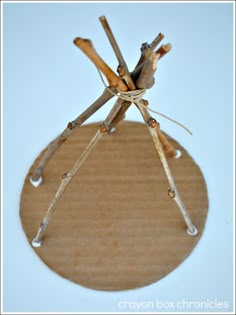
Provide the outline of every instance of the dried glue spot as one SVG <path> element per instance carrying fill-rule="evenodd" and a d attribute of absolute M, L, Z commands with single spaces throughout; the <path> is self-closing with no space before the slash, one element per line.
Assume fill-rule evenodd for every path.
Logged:
<path fill-rule="evenodd" d="M 181 151 L 177 149 L 176 151 L 176 155 L 174 157 L 175 159 L 179 159 L 182 155 L 182 152 Z"/>
<path fill-rule="evenodd" d="M 31 243 L 33 247 L 38 248 L 36 247 L 41 247 L 42 244 L 40 240 L 39 242 L 35 237 L 32 241 L 32 243 Z"/>
<path fill-rule="evenodd" d="M 116 128 L 115 127 L 111 127 L 113 128 L 109 129 L 109 134 L 112 134 L 116 132 Z"/>
<path fill-rule="evenodd" d="M 38 177 L 40 178 L 36 181 L 33 180 L 31 176 L 30 178 L 30 183 L 35 187 L 37 187 L 42 183 L 43 179 L 42 177 Z"/>
<path fill-rule="evenodd" d="M 187 234 L 191 236 L 194 236 L 198 234 L 198 232 L 197 228 L 193 225 L 193 229 L 191 232 L 188 228 L 187 230 Z"/>

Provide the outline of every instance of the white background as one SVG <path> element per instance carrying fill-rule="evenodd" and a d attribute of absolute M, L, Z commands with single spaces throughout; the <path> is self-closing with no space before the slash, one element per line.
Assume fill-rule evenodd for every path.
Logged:
<path fill-rule="evenodd" d="M 233 295 L 233 93 L 233 5 L 229 3 L 164 3 L 87 3 L 19 4 L 5 3 L 3 9 L 3 105 L 2 109 L 3 151 L 3 209 L 2 214 L 3 224 L 3 249 L 2 253 L 3 271 L 3 283 L 2 307 L 4 312 L 103 312 L 138 311 L 133 308 L 119 309 L 119 301 L 183 301 L 225 301 L 230 306 L 225 309 L 209 308 L 203 311 L 232 311 Z M 24 180 L 29 168 L 42 149 L 64 129 L 68 122 L 76 117 L 99 96 L 104 88 L 94 66 L 72 42 L 76 36 L 91 38 L 97 51 L 115 71 L 117 62 L 103 29 L 98 19 L 102 15 L 106 16 L 131 71 L 140 56 L 140 47 L 143 42 L 151 42 L 160 31 L 166 36 L 162 43 L 172 43 L 172 51 L 160 61 L 156 75 L 156 85 L 145 94 L 152 108 L 164 113 L 187 125 L 194 133 L 190 137 L 184 130 L 162 118 L 158 118 L 162 128 L 185 147 L 200 167 L 206 180 L 209 197 L 209 212 L 203 236 L 192 253 L 177 269 L 157 283 L 140 289 L 117 292 L 101 292 L 84 288 L 60 277 L 45 266 L 29 245 L 22 229 L 19 214 L 20 196 Z M 108 103 L 87 122 L 103 120 L 112 104 Z M 126 119 L 142 121 L 135 108 L 130 108 Z M 139 308 L 143 311 L 190 311 L 185 309 L 172 308 L 152 309 Z M 200 311 L 197 307 L 191 311 Z"/>

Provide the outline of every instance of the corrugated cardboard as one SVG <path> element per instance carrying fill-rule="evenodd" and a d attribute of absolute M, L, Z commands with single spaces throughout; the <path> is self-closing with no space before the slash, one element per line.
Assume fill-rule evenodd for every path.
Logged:
<path fill-rule="evenodd" d="M 173 140 L 169 140 L 182 151 L 182 157 L 178 159 L 168 159 L 178 189 L 194 223 L 200 232 L 197 236 L 192 237 L 187 234 L 185 223 L 175 202 L 167 196 L 168 184 L 158 156 L 149 133 L 145 125 L 140 123 L 124 121 L 119 124 L 115 133 L 103 137 L 80 170 L 74 177 L 62 197 L 45 234 L 44 241 L 42 247 L 33 249 L 46 265 L 61 276 L 83 286 L 99 290 L 122 290 L 142 287 L 155 282 L 167 275 L 189 256 L 202 234 L 208 210 L 208 198 L 204 178 L 199 168 L 185 150 Z M 29 177 L 37 163 L 39 156 L 30 169 L 25 181 L 21 197 L 20 213 L 22 225 L 30 244 L 38 229 L 40 223 L 60 183 L 62 175 L 71 168 L 97 130 L 98 124 L 84 125 L 72 135 L 55 154 L 45 169 L 44 181 L 37 189 L 29 183 Z"/>

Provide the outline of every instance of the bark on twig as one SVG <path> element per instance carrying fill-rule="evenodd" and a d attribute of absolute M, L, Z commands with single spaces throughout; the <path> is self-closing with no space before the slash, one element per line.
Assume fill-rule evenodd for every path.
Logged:
<path fill-rule="evenodd" d="M 52 156 L 67 138 L 93 114 L 110 99 L 119 92 L 119 97 L 107 117 L 83 152 L 81 156 L 70 170 L 63 175 L 61 183 L 50 205 L 34 239 L 32 245 L 36 247 L 41 245 L 43 236 L 59 200 L 67 186 L 72 178 L 79 170 L 103 134 L 108 133 L 118 122 L 124 118 L 125 112 L 133 102 L 138 108 L 144 120 L 148 127 L 155 146 L 163 167 L 170 188 L 168 192 L 169 196 L 176 202 L 182 214 L 187 226 L 189 235 L 197 235 L 197 229 L 192 223 L 186 208 L 178 192 L 172 175 L 167 162 L 163 149 L 170 155 L 175 156 L 176 151 L 161 131 L 156 120 L 150 116 L 147 109 L 148 103 L 142 98 L 146 90 L 152 87 L 155 81 L 154 76 L 156 69 L 157 61 L 170 51 L 172 45 L 168 44 L 164 45 L 154 51 L 164 37 L 160 32 L 150 45 L 146 43 L 142 44 L 141 51 L 141 56 L 133 72 L 130 73 L 113 34 L 105 17 L 101 15 L 100 20 L 111 44 L 119 63 L 118 70 L 119 76 L 112 70 L 96 52 L 90 40 L 77 37 L 74 41 L 75 45 L 81 49 L 94 64 L 106 77 L 111 88 L 106 88 L 100 97 L 81 114 L 76 119 L 69 123 L 66 129 L 55 140 L 50 143 L 46 152 L 31 177 L 31 183 L 37 182 L 41 177 L 45 167 Z"/>
<path fill-rule="evenodd" d="M 179 208 L 187 226 L 187 230 L 188 234 L 193 236 L 199 233 L 197 229 L 193 224 L 191 220 L 188 212 L 179 194 L 172 174 L 170 169 L 162 147 L 161 142 L 158 135 L 158 131 L 159 127 L 157 123 L 149 114 L 146 109 L 136 104 L 143 118 L 146 123 L 149 122 L 148 127 L 156 149 L 163 167 L 167 180 L 169 184 L 169 189 L 168 191 L 169 197 L 173 199 L 176 203 Z M 148 121 L 147 120 L 148 117 Z"/>
<path fill-rule="evenodd" d="M 122 104 L 121 108 L 114 118 L 113 119 L 110 124 L 109 131 L 112 131 L 115 126 L 121 121 L 125 118 L 125 114 L 129 107 L 130 107 L 131 103 L 132 102 L 127 101 L 123 101 Z"/>
<path fill-rule="evenodd" d="M 106 77 L 110 86 L 115 87 L 122 91 L 126 91 L 129 89 L 128 88 L 121 78 L 111 69 L 97 53 L 94 48 L 91 40 L 77 37 L 74 41 L 74 44 L 82 50 L 86 55 L 95 65 Z"/>
<path fill-rule="evenodd" d="M 160 57 L 160 54 L 152 53 L 149 57 L 149 58 L 144 61 L 139 75 L 138 78 L 135 82 L 136 87 L 142 89 L 147 89 L 151 88 L 154 84 L 155 83 L 154 74 L 156 70 L 156 64 Z"/>
<path fill-rule="evenodd" d="M 61 182 L 58 188 L 56 193 L 53 198 L 40 225 L 36 235 L 32 241 L 32 247 L 39 247 L 42 245 L 43 237 L 48 226 L 51 220 L 58 203 L 66 188 L 75 174 L 78 172 L 98 142 L 101 138 L 108 130 L 111 122 L 116 115 L 119 111 L 121 107 L 122 99 L 118 99 L 110 112 L 104 122 L 99 128 L 95 135 L 91 140 L 85 149 L 80 157 L 75 163 L 71 169 L 62 176 Z"/>
<path fill-rule="evenodd" d="M 130 91 L 136 90 L 136 87 L 130 75 L 123 67 L 119 66 L 118 65 L 117 71 L 122 79 L 126 82 L 126 84 L 128 87 Z"/>
<path fill-rule="evenodd" d="M 119 63 L 119 65 L 127 71 L 128 71 L 128 68 L 126 63 L 121 52 L 116 40 L 111 29 L 105 16 L 101 16 L 99 19 L 105 31 L 111 45 L 113 49 Z"/>
<path fill-rule="evenodd" d="M 128 67 L 124 59 L 116 40 L 111 29 L 105 16 L 101 16 L 99 19 L 106 33 L 112 47 L 117 58 L 119 64 L 118 68 L 123 70 L 125 74 L 125 76 L 120 74 L 120 71 L 119 73 L 123 80 L 124 79 L 127 85 L 130 91 L 135 89 L 135 86 L 128 69 Z"/>
<path fill-rule="evenodd" d="M 160 33 L 150 46 L 146 43 L 142 44 L 141 51 L 141 56 L 135 68 L 131 73 L 131 76 L 135 83 L 139 76 L 146 60 L 153 54 L 153 51 L 158 43 L 159 43 L 163 37 L 165 36 Z M 160 59 L 167 53 L 171 50 L 171 45 L 169 44 L 165 44 L 167 45 L 162 45 L 159 49 L 155 51 L 156 54 L 160 53 L 160 55 L 159 59 Z M 158 40 L 159 37 L 159 42 Z"/>
<path fill-rule="evenodd" d="M 68 124 L 65 130 L 54 140 L 50 143 L 47 150 L 40 161 L 33 173 L 31 177 L 32 182 L 37 182 L 42 175 L 45 168 L 47 164 L 53 155 L 66 140 L 69 136 L 73 134 L 74 131 L 80 126 L 92 115 L 108 101 L 113 97 L 114 97 L 114 95 L 110 93 L 106 88 L 99 98 L 74 120 Z M 117 94 L 117 89 L 113 88 L 112 91 Z"/>
<path fill-rule="evenodd" d="M 156 47 L 157 47 L 164 37 L 165 36 L 161 33 L 159 33 L 154 39 L 150 45 L 150 51 L 153 52 Z"/>
<path fill-rule="evenodd" d="M 147 43 L 143 43 L 141 46 L 141 55 L 139 60 L 135 68 L 139 67 L 145 60 L 149 58 L 149 57 L 157 46 L 161 41 L 164 37 L 165 36 L 161 33 L 159 33 L 155 39 L 154 39 L 150 45 Z"/>
<path fill-rule="evenodd" d="M 171 50 L 172 47 L 171 44 L 167 43 L 169 44 L 162 45 L 158 50 L 157 49 L 155 53 L 158 54 L 160 54 L 160 59 L 167 53 Z"/>

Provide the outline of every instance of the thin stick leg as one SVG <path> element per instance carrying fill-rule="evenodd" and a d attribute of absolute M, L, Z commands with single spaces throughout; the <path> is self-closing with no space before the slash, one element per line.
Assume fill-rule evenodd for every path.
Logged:
<path fill-rule="evenodd" d="M 44 234 L 53 214 L 58 202 L 70 181 L 74 175 L 79 169 L 85 161 L 92 150 L 100 139 L 102 135 L 102 134 L 99 129 L 82 154 L 80 158 L 74 165 L 71 170 L 63 175 L 62 178 L 61 183 L 48 209 L 44 218 L 41 223 L 37 233 L 35 237 L 32 242 L 32 246 L 36 247 L 40 247 L 42 243 L 42 239 Z"/>
<path fill-rule="evenodd" d="M 165 135 L 161 132 L 160 128 L 157 128 L 158 136 L 162 144 L 165 151 L 169 157 L 173 157 L 177 156 L 177 151 L 173 146 L 167 139 Z"/>
<path fill-rule="evenodd" d="M 45 216 L 42 221 L 39 227 L 38 231 L 36 235 L 32 241 L 32 247 L 41 247 L 43 237 L 45 232 L 54 212 L 59 201 L 67 186 L 71 180 L 73 176 L 77 173 L 92 151 L 95 146 L 104 134 L 108 133 L 109 124 L 113 119 L 116 115 L 120 109 L 123 101 L 124 100 L 118 99 L 104 122 L 99 128 L 95 135 L 90 142 L 83 152 L 80 158 L 76 162 L 69 172 L 66 172 L 62 177 L 61 183 L 57 191 L 50 204 Z"/>
<path fill-rule="evenodd" d="M 177 155 L 177 151 L 174 147 L 168 140 L 165 135 L 161 132 L 160 128 L 158 128 L 158 136 L 163 146 L 165 153 L 170 157 L 176 157 Z M 143 99 L 139 100 L 139 102 L 140 104 L 141 102 L 141 106 L 145 108 L 147 105 L 148 107 L 148 102 Z M 147 121 L 150 117 L 150 116 L 147 110 L 146 111 L 147 115 L 145 115 L 145 120 Z"/>
<path fill-rule="evenodd" d="M 144 120 L 147 124 L 155 146 L 161 161 L 164 170 L 169 184 L 170 189 L 169 187 L 168 193 L 169 197 L 173 199 L 175 201 L 179 208 L 187 226 L 187 233 L 192 236 L 197 234 L 198 232 L 197 228 L 192 224 L 190 217 L 186 208 L 178 192 L 171 172 L 166 158 L 164 152 L 162 148 L 161 142 L 158 135 L 158 125 L 155 119 L 152 118 L 149 114 L 146 109 L 140 106 L 139 106 L 137 102 L 136 105 L 140 111 L 142 115 Z"/>
<path fill-rule="evenodd" d="M 105 89 L 101 96 L 90 106 L 80 115 L 73 121 L 69 123 L 66 129 L 54 140 L 50 143 L 47 150 L 40 161 L 33 173 L 30 179 L 31 183 L 36 187 L 42 182 L 42 178 L 43 172 L 47 164 L 53 155 L 60 147 L 73 132 L 80 126 L 93 114 L 102 106 L 114 96 L 106 89 Z M 118 92 L 117 91 L 117 90 L 113 88 L 114 89 L 111 88 L 114 93 Z"/>
<path fill-rule="evenodd" d="M 116 128 L 115 128 L 117 124 L 125 118 L 125 112 L 127 111 L 131 104 L 131 102 L 127 101 L 123 101 L 122 105 L 119 111 L 114 117 L 109 126 L 109 133 L 113 133 L 114 132 Z"/>
<path fill-rule="evenodd" d="M 125 74 L 125 76 L 123 76 L 123 78 L 127 85 L 130 91 L 131 90 L 135 90 L 136 87 L 135 86 L 130 74 L 126 63 L 122 54 L 115 38 L 108 22 L 105 16 L 102 16 L 99 18 L 100 20 L 112 47 L 119 63 L 119 67 L 120 67 L 124 70 Z"/>

